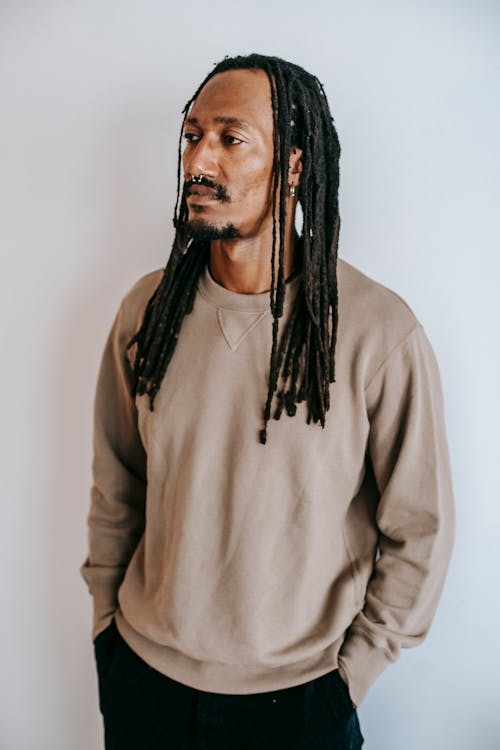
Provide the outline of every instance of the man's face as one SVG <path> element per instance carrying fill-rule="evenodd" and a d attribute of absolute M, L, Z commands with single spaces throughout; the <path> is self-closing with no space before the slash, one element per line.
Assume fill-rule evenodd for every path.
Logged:
<path fill-rule="evenodd" d="M 185 147 L 183 154 L 183 163 L 188 219 L 192 227 L 202 231 L 209 238 L 238 236 L 245 238 L 254 237 L 267 230 L 272 221 L 273 122 L 270 85 L 264 70 L 236 70 L 216 74 L 202 89 L 187 115 L 184 129 Z M 203 174 L 201 184 L 193 180 Z"/>

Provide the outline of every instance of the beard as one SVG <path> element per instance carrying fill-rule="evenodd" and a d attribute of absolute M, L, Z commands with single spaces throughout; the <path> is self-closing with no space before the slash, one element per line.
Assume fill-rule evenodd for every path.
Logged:
<path fill-rule="evenodd" d="M 184 229 L 188 239 L 193 239 L 197 241 L 210 241 L 239 238 L 241 235 L 239 231 L 231 222 L 223 225 L 215 225 L 201 218 L 204 212 L 204 207 L 199 205 L 193 205 L 193 212 L 201 216 L 197 219 L 187 220 L 184 224 Z M 205 176 L 202 176 L 197 179 L 191 179 L 186 182 L 183 189 L 183 193 L 184 201 L 191 190 L 196 185 L 203 185 L 213 190 L 218 200 L 223 203 L 230 201 L 230 197 L 227 190 L 224 186 L 214 182 Z"/>
<path fill-rule="evenodd" d="M 219 226 L 210 224 L 211 223 L 199 219 L 186 221 L 186 228 L 188 237 L 198 241 L 211 241 L 218 240 L 233 239 L 241 237 L 240 230 L 231 223 Z"/>

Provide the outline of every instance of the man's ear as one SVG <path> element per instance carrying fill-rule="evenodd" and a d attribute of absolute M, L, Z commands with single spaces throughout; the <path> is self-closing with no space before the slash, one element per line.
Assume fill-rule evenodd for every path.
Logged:
<path fill-rule="evenodd" d="M 288 178 L 289 185 L 294 185 L 295 187 L 299 186 L 302 169 L 302 150 L 294 145 L 290 150 L 290 154 Z"/>

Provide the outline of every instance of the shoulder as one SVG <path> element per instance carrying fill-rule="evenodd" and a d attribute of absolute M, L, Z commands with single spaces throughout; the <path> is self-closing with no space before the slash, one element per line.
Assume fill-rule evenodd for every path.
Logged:
<path fill-rule="evenodd" d="M 414 311 L 406 301 L 393 290 L 369 277 L 360 270 L 343 259 L 338 259 L 338 274 L 339 296 L 343 297 L 342 301 L 347 313 L 353 315 L 367 313 L 376 314 L 379 322 L 382 320 L 390 325 L 404 329 L 409 326 L 413 327 L 418 321 Z"/>
<path fill-rule="evenodd" d="M 352 352 L 356 353 L 363 358 L 367 374 L 374 372 L 392 351 L 409 337 L 420 325 L 418 318 L 408 303 L 396 292 L 371 278 L 343 259 L 338 258 L 337 267 L 339 302 L 338 340 Z"/>
<path fill-rule="evenodd" d="M 140 325 L 147 305 L 149 300 L 158 286 L 163 276 L 163 269 L 155 269 L 139 278 L 126 293 L 123 298 L 120 305 L 119 314 L 121 322 L 121 328 L 128 332 L 135 331 Z"/>

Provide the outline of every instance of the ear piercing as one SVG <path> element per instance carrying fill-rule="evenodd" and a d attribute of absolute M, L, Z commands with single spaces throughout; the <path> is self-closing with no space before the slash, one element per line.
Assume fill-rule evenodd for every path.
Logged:
<path fill-rule="evenodd" d="M 291 197 L 295 196 L 295 185 L 291 184 L 290 186 L 289 184 L 289 194 Z"/>

